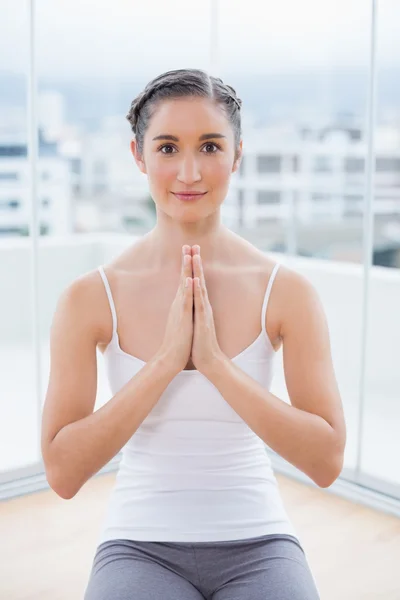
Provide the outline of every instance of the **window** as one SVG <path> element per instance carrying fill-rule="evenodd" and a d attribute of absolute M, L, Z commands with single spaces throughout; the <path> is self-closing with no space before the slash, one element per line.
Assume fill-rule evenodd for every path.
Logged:
<path fill-rule="evenodd" d="M 376 157 L 376 170 L 379 172 L 400 172 L 400 158 L 390 157 Z"/>
<path fill-rule="evenodd" d="M 68 162 L 70 162 L 70 166 L 71 172 L 77 175 L 81 175 L 82 169 L 82 162 L 80 158 L 73 158 Z"/>
<path fill-rule="evenodd" d="M 15 210 L 19 208 L 21 204 L 20 200 L 16 199 L 11 199 L 7 200 L 0 200 L 0 210 L 2 210 L 6 211 L 12 209 L 10 210 Z"/>
<path fill-rule="evenodd" d="M 364 169 L 364 160 L 363 158 L 353 157 L 346 157 L 344 160 L 344 170 L 348 173 L 363 173 Z"/>
<path fill-rule="evenodd" d="M 257 169 L 258 173 L 279 173 L 281 170 L 281 156 L 265 155 L 258 155 L 257 158 Z"/>
<path fill-rule="evenodd" d="M 257 192 L 257 203 L 260 204 L 275 204 L 280 203 L 281 199 L 281 192 L 278 191 L 260 190 L 258 191 Z"/>
<path fill-rule="evenodd" d="M 348 194 L 344 196 L 345 201 L 349 203 L 358 203 L 363 201 L 363 196 L 358 194 Z"/>
<path fill-rule="evenodd" d="M 331 172 L 332 170 L 331 157 L 326 155 L 317 155 L 316 157 L 315 155 L 314 166 L 314 172 Z"/>
<path fill-rule="evenodd" d="M 315 201 L 329 201 L 332 199 L 332 195 L 327 193 L 312 193 L 311 196 L 312 200 Z"/>
<path fill-rule="evenodd" d="M 25 145 L 2 145 L 4 146 L 0 146 L 0 157 L 26 157 L 27 155 L 27 146 Z"/>
<path fill-rule="evenodd" d="M 18 180 L 19 178 L 19 173 L 15 172 L 0 172 L 0 180 Z"/>

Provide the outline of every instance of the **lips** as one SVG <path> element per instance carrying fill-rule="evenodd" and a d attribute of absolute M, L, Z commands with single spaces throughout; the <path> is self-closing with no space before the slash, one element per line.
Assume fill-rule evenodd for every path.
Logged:
<path fill-rule="evenodd" d="M 203 193 L 174 193 L 175 196 L 179 199 L 185 201 L 191 201 L 196 200 L 204 196 L 207 192 Z"/>

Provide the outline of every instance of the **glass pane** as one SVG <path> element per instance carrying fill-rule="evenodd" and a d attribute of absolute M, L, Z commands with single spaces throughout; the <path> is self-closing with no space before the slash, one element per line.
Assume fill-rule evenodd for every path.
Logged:
<path fill-rule="evenodd" d="M 157 14 L 155 19 L 153 3 L 134 3 L 116 0 L 111 12 L 107 6 L 73 0 L 69 4 L 37 2 L 37 45 L 39 88 L 39 122 L 42 154 L 40 164 L 40 203 L 45 228 L 41 239 L 40 270 L 42 274 L 40 292 L 43 380 L 46 392 L 50 366 L 49 331 L 56 304 L 61 293 L 74 279 L 95 269 L 118 254 L 137 237 L 150 230 L 155 222 L 155 207 L 148 190 L 147 176 L 140 172 L 130 152 L 131 129 L 126 117 L 132 101 L 152 78 L 166 71 L 188 66 L 207 69 L 209 57 L 209 5 L 188 3 L 184 0 L 176 0 L 157 4 Z M 98 389 L 95 409 L 100 408 L 111 396 L 101 354 L 98 350 Z"/>
<path fill-rule="evenodd" d="M 400 498 L 400 442 L 398 433 L 400 426 L 400 376 L 399 363 L 400 317 L 400 136 L 399 124 L 400 112 L 400 44 L 397 25 L 400 21 L 400 4 L 392 0 L 383 0 L 378 3 L 377 78 L 377 118 L 375 134 L 376 146 L 376 162 L 374 216 L 374 263 L 370 275 L 370 302 L 369 306 L 364 420 L 361 468 L 364 483 Z"/>
<path fill-rule="evenodd" d="M 32 321 L 31 240 L 28 234 L 30 215 L 29 179 L 30 175 L 27 157 L 27 80 L 28 58 L 28 26 L 27 3 L 16 3 L 11 0 L 3 0 L 1 7 L 0 34 L 0 347 L 1 367 L 0 390 L 0 476 L 2 480 L 8 479 L 7 473 L 13 469 L 27 467 L 38 460 L 38 436 L 35 379 L 35 359 L 32 341 Z"/>
<path fill-rule="evenodd" d="M 220 37 L 222 77 L 234 87 L 243 101 L 244 166 L 232 182 L 232 204 L 237 207 L 235 229 L 265 251 L 287 254 L 278 258 L 309 278 L 320 294 L 329 322 L 334 363 L 344 405 L 348 430 L 345 467 L 350 470 L 356 467 L 358 430 L 361 327 L 361 310 L 363 289 L 362 252 L 366 142 L 365 122 L 367 101 L 370 19 L 369 3 L 356 0 L 342 0 L 319 3 L 309 0 L 296 3 L 286 0 L 277 3 L 252 0 L 245 2 L 221 0 Z M 288 400 L 280 351 L 274 389 L 277 395 Z M 245 36 L 246 44 L 237 43 Z"/>

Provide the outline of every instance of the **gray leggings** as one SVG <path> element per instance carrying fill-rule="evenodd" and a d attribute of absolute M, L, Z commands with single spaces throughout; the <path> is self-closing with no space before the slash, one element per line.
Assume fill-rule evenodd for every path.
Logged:
<path fill-rule="evenodd" d="M 122 539 L 107 541 L 97 547 L 84 600 L 278 600 L 319 600 L 319 595 L 303 549 L 296 538 L 285 534 L 273 534 L 242 540 L 211 542 L 171 542 L 137 541 Z"/>

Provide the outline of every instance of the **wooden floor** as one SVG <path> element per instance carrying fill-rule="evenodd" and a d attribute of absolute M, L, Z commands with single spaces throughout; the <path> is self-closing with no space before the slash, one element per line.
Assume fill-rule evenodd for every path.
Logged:
<path fill-rule="evenodd" d="M 0 503 L 0 600 L 82 600 L 96 547 L 97 536 L 115 473 L 95 477 L 89 481 L 75 498 L 67 501 L 60 498 L 51 490 L 22 497 Z M 277 474 L 284 504 L 301 540 L 323 600 L 400 600 L 400 519 L 385 515 Z"/>

